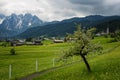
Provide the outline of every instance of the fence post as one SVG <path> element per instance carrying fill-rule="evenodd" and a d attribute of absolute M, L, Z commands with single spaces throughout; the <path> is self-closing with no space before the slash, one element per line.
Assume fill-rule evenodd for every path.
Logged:
<path fill-rule="evenodd" d="M 38 70 L 38 60 L 36 58 L 36 73 Z"/>
<path fill-rule="evenodd" d="M 53 58 L 52 62 L 53 60 L 53 68 L 55 65 L 55 59 Z"/>
<path fill-rule="evenodd" d="M 10 63 L 9 68 L 9 80 L 11 79 L 12 71 L 12 65 Z"/>

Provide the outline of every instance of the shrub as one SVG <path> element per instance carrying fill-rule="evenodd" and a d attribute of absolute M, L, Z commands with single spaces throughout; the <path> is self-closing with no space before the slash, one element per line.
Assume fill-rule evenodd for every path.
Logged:
<path fill-rule="evenodd" d="M 13 47 L 10 51 L 11 56 L 12 55 L 15 55 L 16 53 L 15 49 Z"/>
<path fill-rule="evenodd" d="M 117 32 L 115 36 L 115 40 L 118 41 L 120 41 L 120 32 Z"/>
<path fill-rule="evenodd" d="M 10 43 L 6 42 L 3 42 L 1 45 L 1 46 L 6 47 L 10 46 Z"/>

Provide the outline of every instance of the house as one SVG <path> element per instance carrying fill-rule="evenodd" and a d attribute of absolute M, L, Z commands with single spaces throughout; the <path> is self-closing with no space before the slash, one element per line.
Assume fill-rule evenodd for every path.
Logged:
<path fill-rule="evenodd" d="M 42 45 L 42 44 L 41 40 L 35 40 L 34 42 L 33 40 L 33 45 Z"/>
<path fill-rule="evenodd" d="M 100 33 L 98 33 L 94 35 L 98 36 L 102 36 L 101 35 Z"/>
<path fill-rule="evenodd" d="M 54 43 L 63 43 L 65 41 L 63 40 L 53 40 Z"/>
<path fill-rule="evenodd" d="M 21 40 L 17 39 L 18 40 L 11 40 L 10 42 L 11 46 L 21 46 L 25 44 L 26 43 L 25 40 Z"/>

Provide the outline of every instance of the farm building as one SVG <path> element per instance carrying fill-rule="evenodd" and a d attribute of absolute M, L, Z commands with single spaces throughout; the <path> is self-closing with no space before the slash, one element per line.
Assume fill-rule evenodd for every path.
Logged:
<path fill-rule="evenodd" d="M 25 40 L 12 40 L 14 41 L 10 41 L 11 46 L 21 46 L 25 44 L 26 43 Z"/>
<path fill-rule="evenodd" d="M 42 45 L 42 44 L 41 40 L 35 40 L 34 42 L 33 40 L 33 45 Z"/>
<path fill-rule="evenodd" d="M 54 43 L 63 43 L 65 41 L 63 40 L 53 40 Z"/>

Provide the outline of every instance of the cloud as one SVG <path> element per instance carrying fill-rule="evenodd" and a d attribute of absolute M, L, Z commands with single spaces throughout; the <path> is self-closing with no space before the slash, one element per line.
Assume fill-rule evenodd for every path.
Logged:
<path fill-rule="evenodd" d="M 99 4 L 102 3 L 103 0 L 68 0 L 72 3 L 85 5 L 95 5 L 99 3 Z"/>
<path fill-rule="evenodd" d="M 10 15 L 12 13 L 20 14 L 31 13 L 31 14 L 39 16 L 39 18 L 46 21 L 59 20 L 60 20 L 73 17 L 78 16 L 78 17 L 90 15 L 94 14 L 111 15 L 119 15 L 120 13 L 120 8 L 119 3 L 120 5 L 120 0 L 10 0 L 12 1 L 6 0 L 0 0 L 0 13 L 7 15 Z"/>
<path fill-rule="evenodd" d="M 84 11 L 86 10 L 83 9 L 89 9 L 87 10 L 86 11 L 87 13 L 89 14 L 104 15 L 120 15 L 120 10 L 119 12 L 120 8 L 120 4 L 119 6 L 120 2 L 120 0 L 69 0 L 71 3 L 79 7 L 79 5 L 86 6 L 86 8 L 79 9 L 81 12 L 86 12 Z"/>

